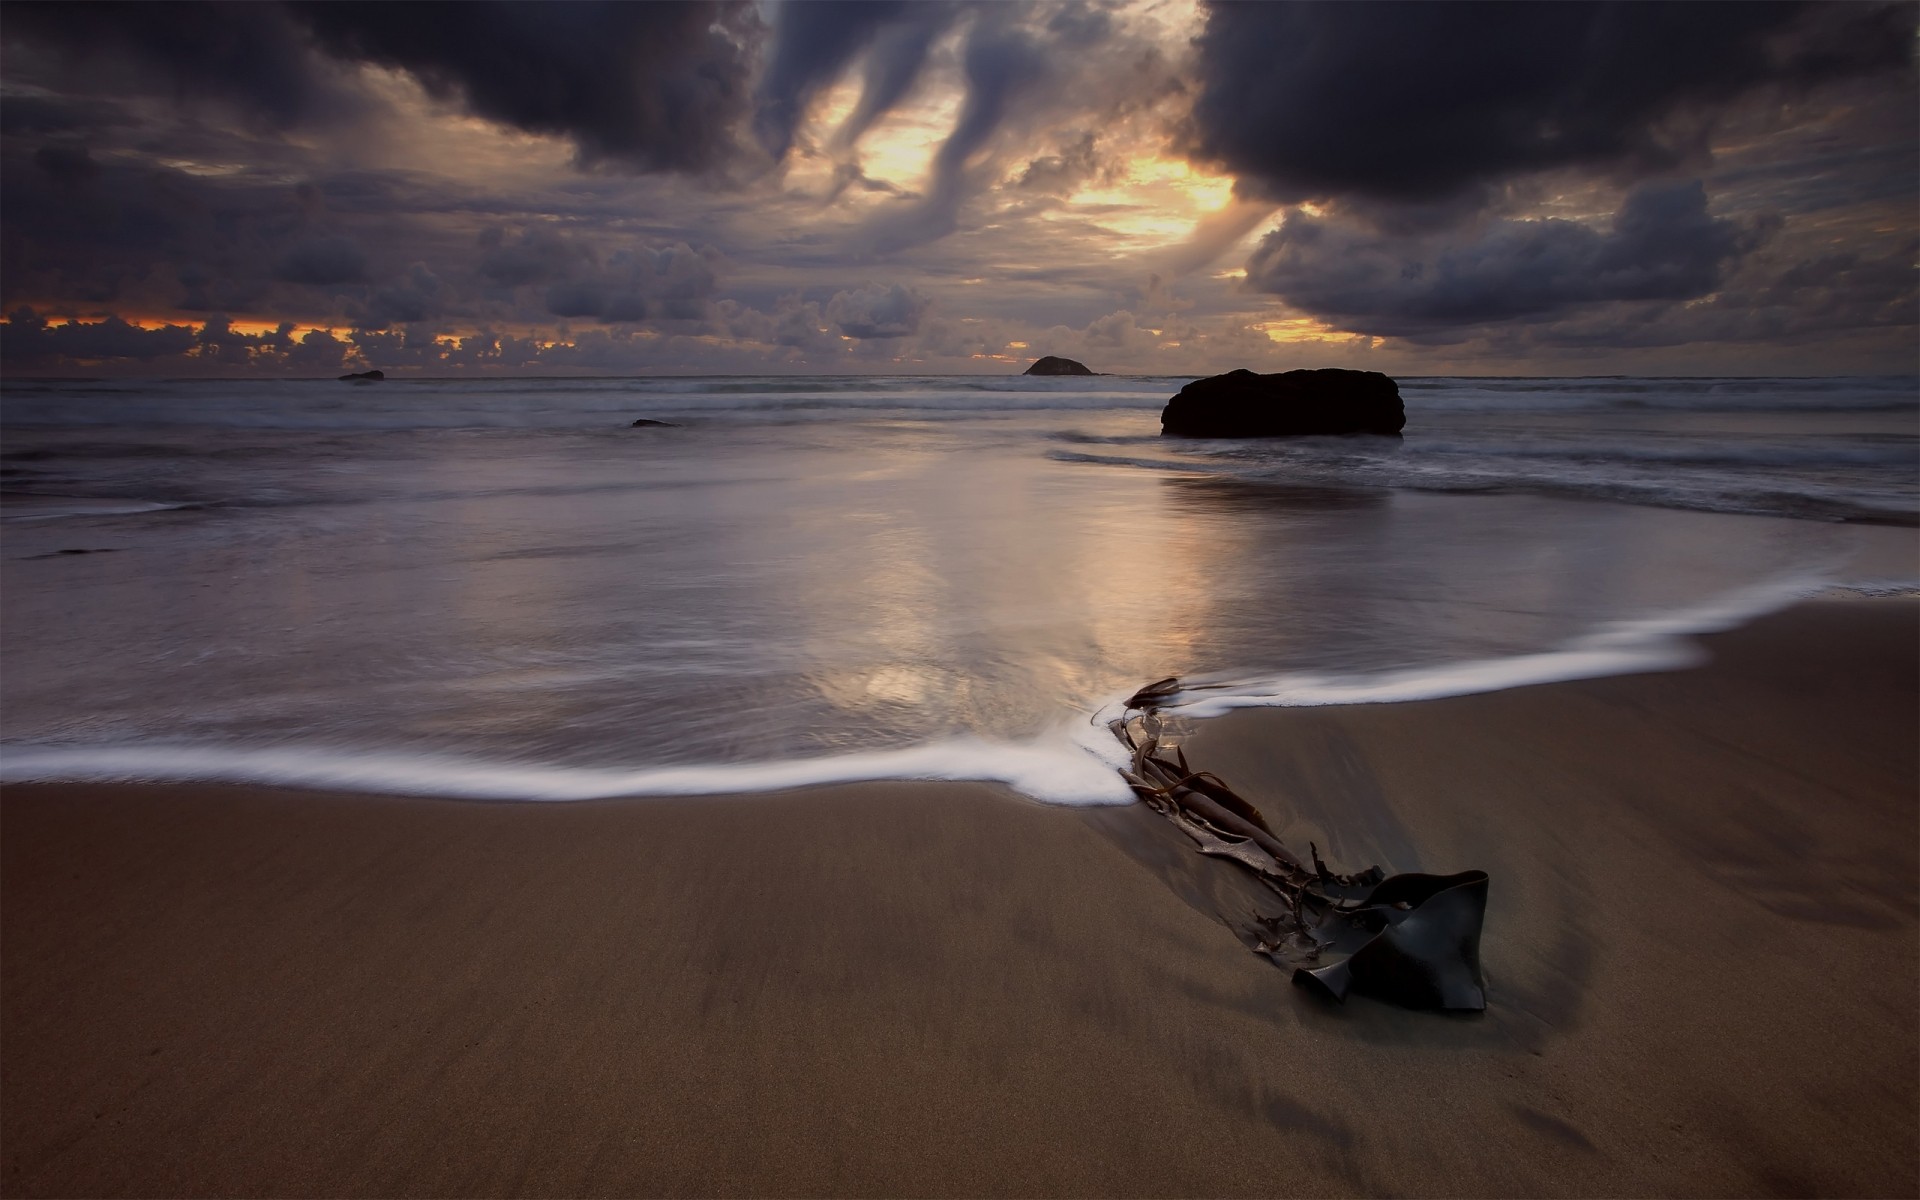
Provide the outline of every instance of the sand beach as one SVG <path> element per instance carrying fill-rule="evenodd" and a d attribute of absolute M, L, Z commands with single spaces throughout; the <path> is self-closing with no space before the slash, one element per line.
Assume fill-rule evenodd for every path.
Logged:
<path fill-rule="evenodd" d="M 1483 949 L 1490 1008 L 1479 1017 L 1411 1013 L 1359 998 L 1331 1008 L 1238 941 L 1242 881 L 1144 808 L 1050 809 L 984 784 L 870 783 L 765 795 L 547 805 L 423 800 L 221 786 L 10 785 L 0 795 L 4 950 L 0 1190 L 9 1195 L 1911 1195 L 1920 1179 L 1920 1052 L 1916 1046 L 1916 664 L 1920 607 L 1913 599 L 1817 601 L 1705 640 L 1707 666 L 1406 704 L 1240 712 L 1201 725 L 1186 749 L 1262 805 L 1286 839 L 1316 837 L 1347 865 L 1489 870 L 1494 884 Z"/>

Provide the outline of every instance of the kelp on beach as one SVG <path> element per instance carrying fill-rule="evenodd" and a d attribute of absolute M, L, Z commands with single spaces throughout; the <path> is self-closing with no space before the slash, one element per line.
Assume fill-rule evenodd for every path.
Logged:
<path fill-rule="evenodd" d="M 1284 902 L 1278 915 L 1253 917 L 1265 934 L 1253 948 L 1280 966 L 1294 968 L 1293 981 L 1337 1002 L 1353 992 L 1412 1008 L 1479 1011 L 1487 1007 L 1478 953 L 1490 879 L 1477 869 L 1450 875 L 1405 873 L 1388 876 L 1376 865 L 1351 875 L 1332 872 L 1310 842 L 1310 867 L 1282 844 L 1258 809 L 1213 773 L 1193 770 L 1179 746 L 1164 746 L 1160 709 L 1184 690 L 1176 677 L 1142 687 L 1124 702 L 1125 713 L 1108 726 L 1132 755 L 1122 774 L 1138 796 L 1190 838 L 1202 855 L 1234 861 Z"/>

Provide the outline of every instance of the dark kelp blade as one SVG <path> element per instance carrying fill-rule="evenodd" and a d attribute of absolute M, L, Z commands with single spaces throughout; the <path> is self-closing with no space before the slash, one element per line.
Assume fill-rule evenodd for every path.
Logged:
<path fill-rule="evenodd" d="M 1490 880 L 1484 871 L 1470 871 L 1448 876 L 1410 874 L 1388 877 L 1369 898 L 1361 911 L 1393 909 L 1387 925 L 1350 956 L 1337 962 L 1295 970 L 1294 982 L 1340 1001 L 1351 991 L 1410 1008 L 1479 1011 L 1487 1006 L 1478 950 Z"/>
<path fill-rule="evenodd" d="M 1169 677 L 1146 685 L 1138 690 L 1124 702 L 1124 708 L 1129 709 L 1148 710 L 1179 692 L 1180 686 L 1178 677 Z"/>
<path fill-rule="evenodd" d="M 1416 873 L 1385 876 L 1377 866 L 1347 876 L 1331 871 L 1310 841 L 1310 871 L 1285 849 L 1259 810 L 1214 774 L 1192 770 L 1177 745 L 1172 760 L 1159 753 L 1162 728 L 1158 707 L 1184 690 L 1172 676 L 1140 688 L 1125 703 L 1140 716 L 1112 719 L 1108 727 L 1133 755 L 1122 775 L 1140 798 L 1187 833 L 1205 856 L 1229 859 L 1257 875 L 1289 905 L 1285 916 L 1255 919 L 1270 936 L 1261 938 L 1257 950 L 1283 966 L 1298 962 L 1293 982 L 1338 1002 L 1352 992 L 1411 1008 L 1480 1012 L 1487 1006 L 1478 950 L 1487 901 L 1488 876 L 1479 870 L 1444 876 Z"/>

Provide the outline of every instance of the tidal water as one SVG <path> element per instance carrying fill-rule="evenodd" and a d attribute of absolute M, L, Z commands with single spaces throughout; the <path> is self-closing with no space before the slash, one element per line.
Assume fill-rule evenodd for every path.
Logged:
<path fill-rule="evenodd" d="M 1385 701 L 1685 662 L 1676 635 L 1727 623 L 1835 584 L 1912 587 L 1920 506 L 1920 390 L 1913 379 L 1432 379 L 1401 382 L 1410 417 L 1404 438 L 1191 443 L 1158 436 L 1158 409 L 1186 379 L 855 378 L 586 380 L 7 383 L 0 413 L 0 778 L 237 778 L 421 794 L 550 797 L 741 790 L 867 776 L 994 778 L 1048 801 L 1124 800 L 1094 715 L 1144 682 L 1175 674 L 1218 684 L 1208 704 Z"/>

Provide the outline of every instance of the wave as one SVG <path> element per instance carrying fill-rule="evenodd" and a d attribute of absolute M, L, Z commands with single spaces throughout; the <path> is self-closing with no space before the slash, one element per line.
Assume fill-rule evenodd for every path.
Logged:
<path fill-rule="evenodd" d="M 1704 663 L 1707 652 L 1689 637 L 1728 630 L 1836 587 L 1826 575 L 1808 573 L 1755 585 L 1667 615 L 1611 623 L 1558 649 L 1523 655 L 1440 664 L 1434 666 L 1351 674 L 1287 673 L 1260 679 L 1197 679 L 1160 708 L 1196 718 L 1214 717 L 1244 707 L 1316 707 L 1441 699 L 1572 680 L 1682 669 Z"/>
<path fill-rule="evenodd" d="M 1194 376 L 1035 377 L 1009 376 L 858 376 L 511 379 L 392 379 L 377 387 L 345 389 L 333 380 L 242 380 L 6 383 L 4 422 L 10 426 L 153 426 L 304 430 L 364 430 L 591 427 L 613 413 L 671 416 L 805 412 L 1022 411 L 1158 408 Z M 1651 408 L 1684 412 L 1818 413 L 1920 411 L 1920 385 L 1908 377 L 1806 379 L 1408 378 L 1398 381 L 1411 415 L 1458 413 L 1529 414 Z"/>
<path fill-rule="evenodd" d="M 24 491 L 10 491 L 0 497 L 0 518 L 10 522 L 35 522 L 67 518 L 121 516 L 203 508 L 206 504 L 195 501 L 160 501 L 143 499 L 53 495 Z"/>
<path fill-rule="evenodd" d="M 1452 441 L 1422 436 L 1417 450 L 1423 460 L 1437 455 L 1464 458 L 1532 459 L 1603 464 L 1620 462 L 1668 465 L 1740 468 L 1757 466 L 1816 467 L 1893 466 L 1920 469 L 1920 446 L 1909 440 L 1887 440 L 1847 445 L 1813 440 L 1796 444 L 1765 442 L 1743 445 L 1726 440 L 1692 444 L 1657 444 L 1620 441 L 1605 444 L 1549 443 L 1522 441 Z"/>
<path fill-rule="evenodd" d="M 293 745 L 265 748 L 167 744 L 125 744 L 98 746 L 10 746 L 0 756 L 0 782 L 57 781 L 134 782 L 223 782 L 467 799 L 560 802 L 640 796 L 685 796 L 777 791 L 828 784 L 881 780 L 932 780 L 1000 783 L 1043 802 L 1073 806 L 1126 804 L 1133 796 L 1115 770 L 1119 748 L 1103 755 L 1095 740 L 1060 736 L 1023 743 L 1003 743 L 965 736 L 894 750 L 782 761 L 639 768 L 561 766 L 452 756 L 366 752 L 334 747 Z"/>
<path fill-rule="evenodd" d="M 998 783 L 1044 803 L 1074 806 L 1127 804 L 1134 798 L 1117 772 L 1126 757 L 1106 725 L 1124 712 L 1125 692 L 1099 702 L 1088 719 L 1020 743 L 962 736 L 896 749 L 782 761 L 671 766 L 575 766 L 285 743 L 265 748 L 173 743 L 13 744 L 0 748 L 0 782 L 220 782 L 481 800 L 561 802 L 643 796 L 686 796 L 775 791 L 838 783 L 883 780 L 942 780 Z M 1431 700 L 1579 679 L 1681 669 L 1701 663 L 1707 652 L 1688 637 L 1729 629 L 1804 599 L 1838 590 L 1865 595 L 1920 594 L 1920 580 L 1835 584 L 1827 574 L 1806 573 L 1745 588 L 1672 613 L 1610 624 L 1555 650 L 1506 657 L 1346 674 L 1292 672 L 1263 677 L 1195 676 L 1163 709 L 1199 719 L 1250 707 L 1308 707 Z"/>

